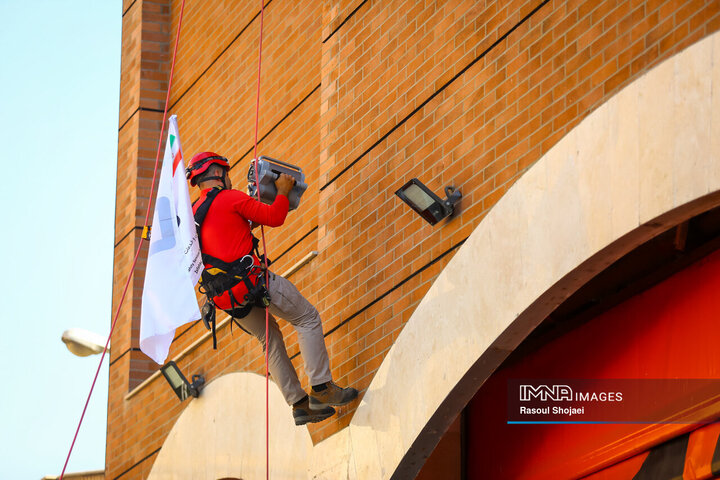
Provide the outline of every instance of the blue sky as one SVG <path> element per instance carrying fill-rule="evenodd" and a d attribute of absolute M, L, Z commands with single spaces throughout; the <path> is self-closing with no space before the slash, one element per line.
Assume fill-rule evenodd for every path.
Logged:
<path fill-rule="evenodd" d="M 0 252 L 4 273 L 0 278 L 3 334 L 0 338 L 3 391 L 0 398 L 3 428 L 0 443 L 3 461 L 2 478 L 35 479 L 60 474 L 100 357 L 74 357 L 60 340 L 63 330 L 76 326 L 108 336 L 111 318 L 111 299 L 122 6 L 120 1 L 74 0 L 0 0 L 0 153 L 4 176 L 0 196 L 4 208 Z M 104 469 L 108 370 L 106 358 L 67 471 Z"/>

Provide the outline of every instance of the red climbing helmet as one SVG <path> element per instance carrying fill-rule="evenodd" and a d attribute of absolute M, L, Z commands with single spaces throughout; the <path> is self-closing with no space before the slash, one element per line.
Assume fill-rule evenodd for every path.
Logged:
<path fill-rule="evenodd" d="M 202 152 L 193 156 L 189 165 L 186 169 L 186 178 L 190 180 L 191 185 L 195 187 L 197 177 L 203 173 L 213 164 L 217 164 L 227 169 L 231 168 L 227 159 L 213 152 Z"/>

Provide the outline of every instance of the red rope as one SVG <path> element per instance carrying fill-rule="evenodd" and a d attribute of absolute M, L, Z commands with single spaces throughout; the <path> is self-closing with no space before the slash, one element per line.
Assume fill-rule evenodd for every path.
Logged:
<path fill-rule="evenodd" d="M 257 158 L 259 122 L 262 52 L 263 29 L 264 23 L 264 0 L 261 0 L 260 25 L 258 62 L 258 75 L 256 101 L 256 116 L 254 138 L 254 151 L 253 149 L 255 179 L 257 187 L 256 192 L 258 200 L 260 200 L 259 177 Z M 269 308 L 265 307 L 265 352 L 266 406 L 266 479 L 269 479 L 269 351 L 268 347 L 269 337 Z M 265 285 L 269 287 L 269 274 L 267 256 L 267 249 L 264 231 L 264 226 L 261 225 L 261 235 L 263 247 L 263 252 L 265 272 Z"/>
<path fill-rule="evenodd" d="M 59 480 L 63 480 L 64 475 L 89 403 L 91 397 L 115 327 L 119 316 L 120 310 L 122 306 L 134 272 L 143 243 L 142 238 L 136 251 L 132 265 L 119 303 L 117 308 L 105 346 L 86 401 L 66 459 Z M 174 46 L 170 73 L 162 123 L 160 138 L 159 138 L 151 188 L 144 225 L 147 225 L 154 191 L 157 170 L 164 131 L 174 70 L 178 44 L 184 9 L 185 0 L 182 0 Z"/>

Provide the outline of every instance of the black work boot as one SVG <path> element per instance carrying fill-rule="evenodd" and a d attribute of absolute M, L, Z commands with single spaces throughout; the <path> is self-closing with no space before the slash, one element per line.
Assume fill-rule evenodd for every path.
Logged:
<path fill-rule="evenodd" d="M 340 406 L 348 404 L 358 396 L 358 391 L 355 389 L 350 387 L 344 388 L 339 387 L 334 382 L 330 381 L 323 385 L 326 387 L 320 391 L 316 391 L 317 386 L 313 387 L 310 397 L 309 403 L 310 409 L 316 411 L 331 405 L 334 406 Z"/>
<path fill-rule="evenodd" d="M 336 413 L 335 409 L 331 407 L 327 407 L 316 409 L 311 409 L 307 395 L 304 399 L 293 405 L 293 415 L 296 425 L 304 425 L 308 423 L 314 423 L 322 421 L 328 418 Z"/>

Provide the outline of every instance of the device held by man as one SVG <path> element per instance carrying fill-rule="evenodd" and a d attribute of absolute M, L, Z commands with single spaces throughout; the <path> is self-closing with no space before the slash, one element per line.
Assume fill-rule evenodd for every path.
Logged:
<path fill-rule="evenodd" d="M 264 156 L 260 156 L 257 160 L 258 178 L 256 182 L 255 169 L 255 161 L 251 162 L 248 174 L 248 194 L 257 199 L 259 190 L 259 200 L 266 204 L 272 204 L 277 194 L 277 190 L 275 186 L 275 181 L 279 178 L 280 174 L 287 174 L 291 176 L 295 179 L 295 184 L 290 192 L 288 196 L 289 204 L 289 210 L 294 210 L 299 206 L 300 200 L 307 187 L 305 180 L 305 176 L 301 168 L 281 161 Z"/>

